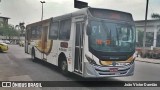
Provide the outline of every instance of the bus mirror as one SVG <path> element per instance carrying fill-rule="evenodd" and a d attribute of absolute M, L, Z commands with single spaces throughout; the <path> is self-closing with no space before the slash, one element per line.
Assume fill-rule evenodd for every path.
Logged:
<path fill-rule="evenodd" d="M 87 26 L 87 35 L 90 35 L 91 34 L 91 30 L 90 26 Z"/>

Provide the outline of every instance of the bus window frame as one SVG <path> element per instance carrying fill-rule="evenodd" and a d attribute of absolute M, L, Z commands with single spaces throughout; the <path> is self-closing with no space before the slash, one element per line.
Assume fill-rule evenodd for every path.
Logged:
<path fill-rule="evenodd" d="M 67 19 L 60 20 L 59 23 L 60 23 L 59 26 L 58 39 L 60 40 L 69 41 L 71 36 L 71 32 L 72 20 L 71 18 L 65 18 Z M 61 34 L 60 36 L 61 30 L 62 22 L 67 21 L 67 20 L 70 21 L 69 25 L 70 23 L 69 27 L 70 31 L 69 34 L 69 38 L 63 39 L 65 38 L 61 38 Z M 64 26 L 64 25 L 63 24 L 63 26 Z M 67 34 L 66 33 L 66 35 L 67 35 Z"/>
<path fill-rule="evenodd" d="M 31 28 L 30 28 L 30 34 L 31 34 L 30 36 L 31 36 L 31 38 L 32 40 L 37 40 L 41 38 L 41 33 L 42 33 L 42 25 L 31 26 Z M 35 31 L 35 34 L 32 34 L 32 31 L 34 30 Z M 39 34 L 37 33 L 38 30 Z M 39 29 L 38 27 L 40 27 Z M 34 29 L 33 29 L 34 28 Z"/>
<path fill-rule="evenodd" d="M 60 21 L 53 21 L 55 22 L 51 22 L 49 26 L 49 33 L 48 38 L 51 40 L 58 40 L 59 38 L 60 25 Z M 58 23 L 58 27 L 56 39 L 55 37 L 51 35 L 51 28 L 53 24 L 54 23 Z"/>

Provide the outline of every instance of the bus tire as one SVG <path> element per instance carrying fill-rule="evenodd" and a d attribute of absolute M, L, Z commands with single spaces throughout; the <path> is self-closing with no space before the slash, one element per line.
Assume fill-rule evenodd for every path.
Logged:
<path fill-rule="evenodd" d="M 68 67 L 67 60 L 63 57 L 59 58 L 60 60 L 60 65 L 59 66 L 62 73 L 62 74 L 67 76 L 68 74 Z"/>
<path fill-rule="evenodd" d="M 35 51 L 36 50 L 32 49 L 31 57 L 33 62 L 36 62 Z"/>

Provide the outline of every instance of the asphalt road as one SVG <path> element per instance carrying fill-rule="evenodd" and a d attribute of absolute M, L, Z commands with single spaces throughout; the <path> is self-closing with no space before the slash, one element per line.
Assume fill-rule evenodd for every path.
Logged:
<path fill-rule="evenodd" d="M 79 80 L 88 81 L 160 81 L 160 64 L 156 64 L 141 62 L 136 61 L 135 72 L 134 76 L 124 77 L 104 78 L 94 79 L 92 78 L 88 79 L 82 78 L 76 75 L 72 74 L 71 74 L 68 76 L 67 77 L 61 74 L 59 70 L 54 66 L 44 62 L 40 61 L 36 62 L 32 62 L 30 58 L 31 58 L 30 55 L 24 53 L 24 47 L 20 47 L 17 45 L 9 45 L 9 51 L 6 53 L 0 53 L 0 81 L 81 81 Z M 111 90 L 115 89 L 120 90 L 118 89 L 129 90 L 127 89 L 134 90 L 156 90 L 160 90 L 160 88 L 156 87 L 134 87 L 132 88 L 126 87 L 85 87 L 57 87 L 53 88 L 26 88 L 22 90 L 31 90 L 29 89 L 36 90 L 34 89 L 39 90 Z M 23 88 L 0 88 L 0 90 L 20 90 Z"/>

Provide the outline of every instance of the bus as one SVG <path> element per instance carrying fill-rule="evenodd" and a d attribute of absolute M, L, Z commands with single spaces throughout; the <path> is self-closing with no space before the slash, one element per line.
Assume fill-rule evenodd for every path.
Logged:
<path fill-rule="evenodd" d="M 119 11 L 106 9 L 94 8 L 88 7 L 79 10 L 75 12 L 67 14 L 60 16 L 54 17 L 44 20 L 30 24 L 26 26 L 25 47 L 25 53 L 30 54 L 33 61 L 39 59 L 47 62 L 59 67 L 59 68 L 63 74 L 68 74 L 68 72 L 74 73 L 83 77 L 91 77 L 95 78 L 100 77 L 109 77 L 132 76 L 134 73 L 134 67 L 135 65 L 134 61 L 136 56 L 135 53 L 135 41 L 136 43 L 135 36 L 136 38 L 135 29 L 135 25 L 131 14 L 126 12 Z"/>

